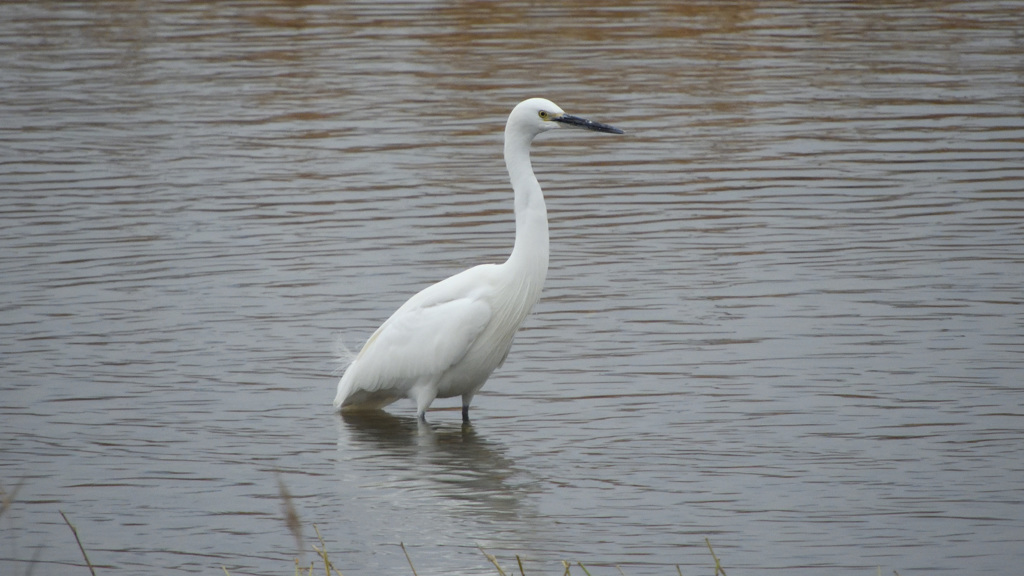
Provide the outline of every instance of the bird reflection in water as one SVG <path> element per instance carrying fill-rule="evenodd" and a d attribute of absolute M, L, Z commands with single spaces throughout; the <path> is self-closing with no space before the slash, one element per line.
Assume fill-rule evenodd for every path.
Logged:
<path fill-rule="evenodd" d="M 374 490 L 429 495 L 428 501 L 442 502 L 450 510 L 452 503 L 491 516 L 496 520 L 522 517 L 521 503 L 526 496 L 539 490 L 537 477 L 515 466 L 504 445 L 484 438 L 472 425 L 433 426 L 416 417 L 398 417 L 383 411 L 341 412 L 339 419 L 339 450 L 343 456 L 342 474 L 362 487 L 373 486 Z"/>

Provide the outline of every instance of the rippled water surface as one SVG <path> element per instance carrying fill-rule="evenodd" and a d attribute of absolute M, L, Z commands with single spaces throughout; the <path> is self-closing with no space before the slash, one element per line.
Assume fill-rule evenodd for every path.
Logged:
<path fill-rule="evenodd" d="M 529 574 L 562 573 L 561 559 L 584 562 L 597 574 L 711 574 L 707 536 L 729 574 L 1011 574 L 1024 562 L 1024 12 L 1016 2 L 472 2 L 6 2 L 0 5 L 0 456 L 0 573 L 84 574 L 88 571 L 59 510 L 70 518 L 99 574 L 291 574 L 295 556 L 311 563 L 316 523 L 337 566 L 346 574 L 408 574 L 403 541 L 420 574 L 495 574 L 478 544 L 512 568 L 519 553 Z M 404 401 L 373 417 L 333 414 L 337 341 L 355 349 L 409 294 L 469 265 L 504 259 L 513 243 L 512 200 L 501 156 L 501 129 L 512 105 L 534 94 L 550 97 L 568 111 L 622 127 L 624 136 L 558 131 L 534 144 L 534 165 L 548 197 L 553 258 L 544 295 L 502 367 L 475 401 L 473 428 L 462 429 L 456 401 L 437 401 L 424 428 Z M 279 483 L 286 487 L 303 529 L 298 541 L 289 530 Z"/>

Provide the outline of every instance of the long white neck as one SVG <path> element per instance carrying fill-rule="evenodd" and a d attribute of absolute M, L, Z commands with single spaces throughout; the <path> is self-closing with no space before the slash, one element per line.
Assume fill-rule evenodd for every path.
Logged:
<path fill-rule="evenodd" d="M 534 302 L 538 297 L 546 276 L 549 257 L 549 235 L 546 208 L 542 191 L 532 169 L 530 158 L 530 145 L 533 137 L 520 131 L 506 129 L 504 149 L 505 159 L 515 197 L 516 234 L 514 248 L 505 265 L 510 268 L 516 278 L 526 284 Z"/>

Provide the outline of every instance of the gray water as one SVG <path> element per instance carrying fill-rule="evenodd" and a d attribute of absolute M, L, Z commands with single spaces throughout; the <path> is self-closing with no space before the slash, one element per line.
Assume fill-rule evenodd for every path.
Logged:
<path fill-rule="evenodd" d="M 529 574 L 562 574 L 561 560 L 583 561 L 594 574 L 713 574 L 708 537 L 728 574 L 1012 574 L 1024 561 L 1024 13 L 1016 2 L 679 3 L 281 2 L 242 0 L 235 2 L 4 2 L 0 10 L 0 478 L 8 503 L 0 516 L 0 570 L 4 575 L 88 573 L 61 510 L 71 519 L 98 574 L 292 574 L 296 557 L 313 562 L 314 523 L 343 574 L 409 574 L 403 542 L 420 574 L 495 574 L 478 544 L 512 570 L 519 553 Z M 474 402 L 473 428 L 462 429 L 456 400 L 436 402 L 423 428 L 406 401 L 368 418 L 333 414 L 337 343 L 355 349 L 409 294 L 468 266 L 503 260 L 513 242 L 512 201 L 500 153 L 503 123 L 514 103 L 535 95 L 550 97 L 568 111 L 622 127 L 624 137 L 559 130 L 534 142 L 534 166 L 548 198 L 553 249 L 548 283 L 508 358 Z M 289 532 L 279 482 L 287 488 L 302 527 L 300 543 Z"/>

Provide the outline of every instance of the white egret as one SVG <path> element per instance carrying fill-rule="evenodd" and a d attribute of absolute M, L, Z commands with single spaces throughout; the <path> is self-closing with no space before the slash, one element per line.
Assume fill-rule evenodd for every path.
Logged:
<path fill-rule="evenodd" d="M 567 114 L 550 100 L 535 98 L 523 101 L 512 110 L 504 132 L 504 156 L 514 192 L 516 228 L 514 248 L 505 263 L 478 265 L 430 286 L 413 296 L 374 332 L 341 377 L 333 407 L 341 410 L 378 409 L 404 397 L 415 401 L 418 417 L 425 421 L 425 413 L 435 398 L 462 397 L 462 419 L 467 422 L 470 402 L 496 368 L 504 363 L 517 330 L 538 299 L 548 270 L 549 240 L 547 213 L 542 191 L 533 171 L 530 158 L 530 145 L 536 135 L 561 126 L 622 134 L 620 129 Z"/>

